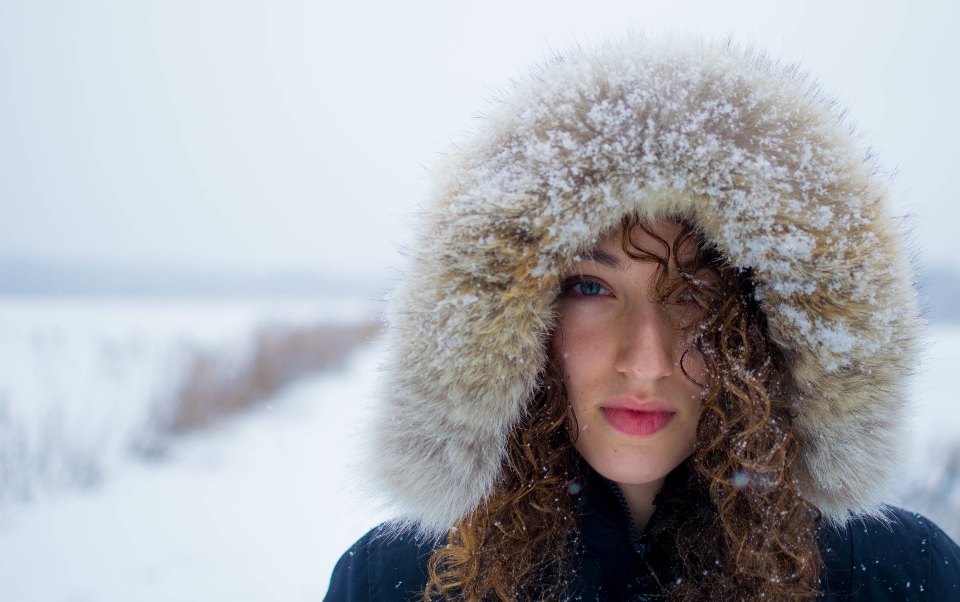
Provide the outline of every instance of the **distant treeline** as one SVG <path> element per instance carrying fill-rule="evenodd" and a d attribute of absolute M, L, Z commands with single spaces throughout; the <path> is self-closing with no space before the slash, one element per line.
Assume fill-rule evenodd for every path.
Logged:
<path fill-rule="evenodd" d="M 0 260 L 0 295 L 13 295 L 173 297 L 210 296 L 217 297 L 270 296 L 306 296 L 355 295 L 381 298 L 391 285 L 386 277 L 379 278 L 366 273 L 352 276 L 337 276 L 322 273 L 292 270 L 262 271 L 219 270 L 210 268 L 134 267 L 101 266 L 84 264 L 74 265 L 36 260 Z"/>
<path fill-rule="evenodd" d="M 0 295 L 125 296 L 211 296 L 224 297 L 247 296 L 284 296 L 357 295 L 380 298 L 393 286 L 387 277 L 376 277 L 366 274 L 347 277 L 301 271 L 253 272 L 249 273 L 225 270 L 199 269 L 110 267 L 85 265 L 70 265 L 32 260 L 0 260 Z M 921 270 L 918 278 L 925 315 L 934 322 L 960 321 L 960 271 L 942 267 Z"/>
<path fill-rule="evenodd" d="M 945 322 L 951 322 L 960 321 L 960 272 L 947 268 L 921 269 L 918 281 L 921 293 L 921 302 L 924 308 L 926 317 L 932 321 Z"/>

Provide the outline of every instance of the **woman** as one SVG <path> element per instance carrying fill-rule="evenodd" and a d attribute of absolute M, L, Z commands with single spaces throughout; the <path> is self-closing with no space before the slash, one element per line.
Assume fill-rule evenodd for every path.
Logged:
<path fill-rule="evenodd" d="M 392 295 L 386 373 L 372 434 L 373 477 L 403 517 L 368 534 L 344 555 L 334 572 L 327 600 L 489 599 L 678 600 L 960 600 L 960 550 L 925 518 L 879 504 L 901 452 L 906 377 L 913 365 L 921 323 L 900 234 L 885 211 L 886 185 L 831 101 L 791 69 L 737 48 L 664 38 L 631 40 L 558 58 L 517 85 L 435 175 L 432 203 L 424 215 L 408 273 Z"/>

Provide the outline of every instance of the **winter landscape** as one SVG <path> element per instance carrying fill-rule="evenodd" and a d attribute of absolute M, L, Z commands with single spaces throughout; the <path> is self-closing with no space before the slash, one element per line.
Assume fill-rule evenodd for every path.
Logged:
<path fill-rule="evenodd" d="M 528 65 L 550 59 L 556 50 L 636 32 L 677 31 L 764 48 L 771 59 L 808 68 L 844 108 L 890 178 L 890 212 L 908 231 L 930 323 L 909 398 L 910 449 L 887 500 L 923 513 L 960 539 L 960 409 L 957 380 L 960 364 L 960 216 L 955 174 L 960 161 L 959 69 L 956 2 L 700 0 L 594 0 L 589 9 L 571 0 L 453 2 L 262 2 L 206 0 L 191 2 L 0 2 L 0 602 L 62 602 L 323 600 L 334 564 L 350 543 L 391 515 L 364 491 L 357 467 L 359 441 L 378 382 L 385 295 L 402 269 L 415 217 L 428 198 L 431 169 Z"/>
<path fill-rule="evenodd" d="M 377 359 L 377 303 L 354 298 L 306 301 L 4 300 L 0 303 L 2 340 L 0 466 L 0 600 L 314 600 L 322 598 L 334 562 L 346 546 L 385 517 L 350 493 L 354 437 L 374 382 Z M 173 416 L 197 386 L 197 358 L 220 362 L 216 384 L 206 386 L 204 404 L 234 392 L 236 383 L 253 386 L 243 375 L 251 366 L 263 372 L 264 332 L 307 333 L 319 325 L 338 355 L 326 365 L 291 375 L 243 412 L 228 410 L 203 424 L 176 426 Z M 302 350 L 288 344 L 284 365 L 296 364 Z M 359 331 L 361 340 L 343 342 L 342 332 Z"/>
<path fill-rule="evenodd" d="M 6 298 L 0 304 L 1 343 L 0 468 L 0 599 L 11 602 L 165 600 L 320 600 L 334 564 L 346 548 L 364 532 L 389 517 L 364 495 L 355 470 L 357 437 L 376 383 L 379 348 L 376 340 L 378 303 L 360 297 L 306 301 L 254 300 L 30 300 Z M 960 323 L 940 322 L 930 326 L 927 357 L 913 387 L 912 452 L 889 501 L 926 513 L 957 538 L 960 530 L 960 417 L 955 394 L 956 365 L 960 364 Z M 207 404 L 233 394 L 253 365 L 263 371 L 264 331 L 294 333 L 314 329 L 323 324 L 327 339 L 353 328 L 363 333 L 359 340 L 338 339 L 342 358 L 289 375 L 244 408 L 228 409 L 202 423 L 177 426 L 172 416 L 197 387 L 197 357 L 219 362 L 215 384 L 206 386 Z M 289 346 L 286 361 L 296 363 L 296 346 Z"/>

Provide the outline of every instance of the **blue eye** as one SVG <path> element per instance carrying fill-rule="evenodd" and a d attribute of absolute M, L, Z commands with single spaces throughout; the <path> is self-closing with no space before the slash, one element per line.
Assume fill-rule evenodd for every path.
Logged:
<path fill-rule="evenodd" d="M 600 294 L 605 290 L 603 286 L 598 283 L 590 281 L 581 281 L 575 285 L 575 288 L 578 293 L 585 296 L 595 296 Z"/>

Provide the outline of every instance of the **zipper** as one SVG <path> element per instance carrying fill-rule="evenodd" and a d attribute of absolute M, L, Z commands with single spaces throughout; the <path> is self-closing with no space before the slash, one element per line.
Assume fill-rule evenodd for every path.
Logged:
<path fill-rule="evenodd" d="M 639 556 L 641 560 L 646 560 L 646 555 L 651 549 L 651 545 L 642 543 L 638 534 L 628 505 L 619 487 L 612 481 L 605 479 L 609 487 L 612 489 L 627 520 L 627 525 L 630 542 L 635 551 Z"/>
<path fill-rule="evenodd" d="M 616 483 L 608 479 L 604 479 L 612 490 L 620 506 L 622 513 L 626 518 L 628 535 L 631 545 L 661 593 L 659 596 L 655 594 L 651 597 L 641 594 L 637 601 L 644 600 L 666 600 L 666 591 L 660 579 L 647 557 L 652 551 L 652 544 L 643 543 L 637 531 L 628 505 L 625 498 Z M 661 518 L 662 509 L 658 506 L 650 520 L 650 524 Z"/>

